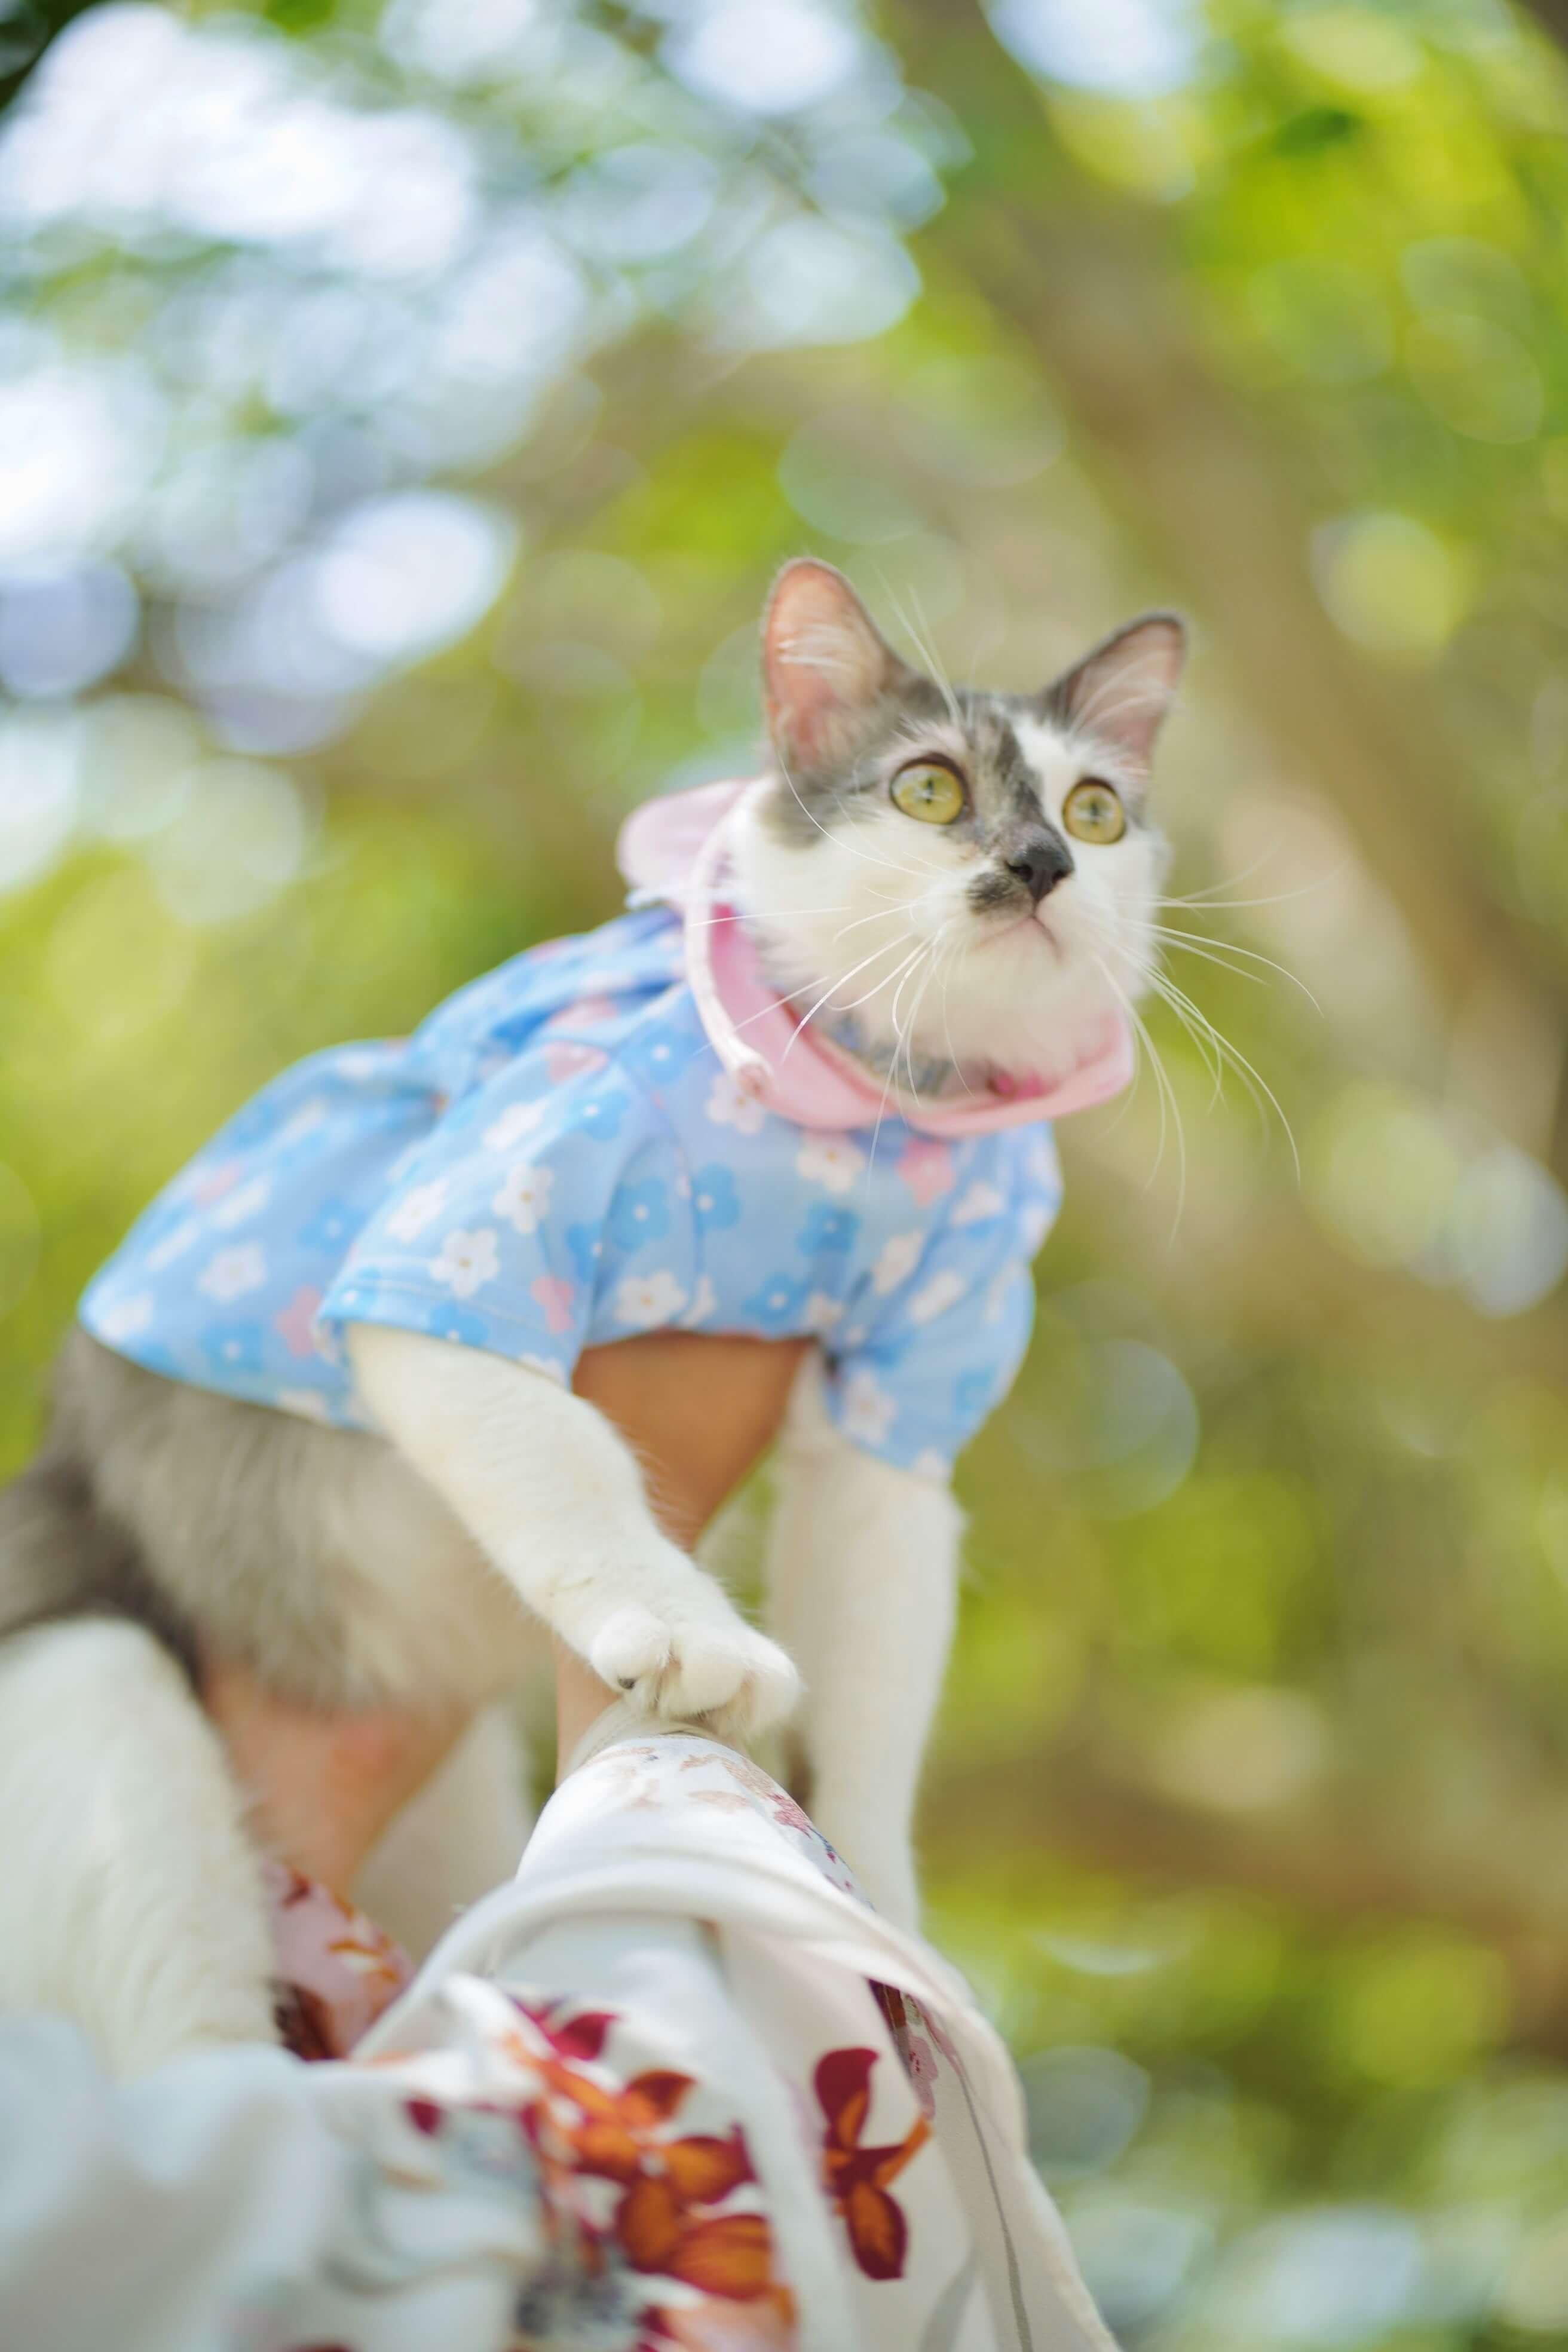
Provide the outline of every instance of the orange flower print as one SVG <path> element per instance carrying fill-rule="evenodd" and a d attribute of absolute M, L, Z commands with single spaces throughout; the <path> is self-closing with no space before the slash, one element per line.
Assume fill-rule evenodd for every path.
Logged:
<path fill-rule="evenodd" d="M 921 2115 L 900 2143 L 866 2148 L 859 2144 L 870 2107 L 870 2079 L 879 2053 L 868 2048 L 848 2048 L 827 2053 L 816 2067 L 815 2088 L 825 2116 L 824 2176 L 826 2187 L 844 2221 L 856 2263 L 865 2274 L 879 2281 L 901 2277 L 908 2247 L 908 2221 L 889 2190 L 889 2184 L 908 2165 L 930 2136 L 930 2124 Z"/>
<path fill-rule="evenodd" d="M 321 1886 L 279 1862 L 268 1860 L 263 1873 L 270 1906 L 277 1979 L 277 2017 L 284 2042 L 300 2058 L 342 2058 L 407 1984 L 413 1972 L 403 1950 L 367 1917 Z"/>
<path fill-rule="evenodd" d="M 574 2214 L 580 2237 L 585 2221 L 590 2263 L 605 2282 L 633 2274 L 647 2281 L 636 2352 L 790 2352 L 795 2343 L 793 2300 L 775 2274 L 772 2232 L 764 2213 L 730 2201 L 756 2183 L 742 2130 L 679 2135 L 672 2127 L 695 2083 L 674 2069 L 649 2069 L 624 2082 L 611 2076 L 602 2056 L 614 2017 L 595 2011 L 563 2019 L 558 2005 L 534 2008 L 511 1996 L 521 2022 L 518 2049 L 539 2076 L 542 2095 L 527 2103 L 519 2117 L 563 2219 Z M 703 2300 L 666 2306 L 654 2283 L 678 2283 Z M 606 2209 L 584 2198 L 589 2182 L 604 2182 L 620 2192 Z"/>

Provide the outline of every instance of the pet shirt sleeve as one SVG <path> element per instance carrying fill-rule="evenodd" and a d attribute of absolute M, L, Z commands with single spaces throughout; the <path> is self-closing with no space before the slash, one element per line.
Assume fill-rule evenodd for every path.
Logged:
<path fill-rule="evenodd" d="M 510 1065 L 447 1116 L 431 1137 L 394 1171 L 385 1201 L 365 1224 L 319 1310 L 318 1322 L 327 1334 L 357 1321 L 389 1325 L 486 1350 L 565 1382 L 590 1337 L 620 1335 L 675 1319 L 663 1310 L 672 1297 L 689 1294 L 690 1217 L 679 1192 L 678 1157 L 666 1124 L 634 1080 L 597 1053 L 571 1073 L 552 1075 L 538 1055 Z M 629 1310 L 617 1333 L 594 1330 L 616 1303 Z"/>
<path fill-rule="evenodd" d="M 1045 1130 L 1005 1182 L 982 1175 L 954 1188 L 917 1265 L 860 1318 L 847 1318 L 842 1335 L 826 1343 L 826 1407 L 841 1433 L 859 1448 L 898 1466 L 945 1482 L 956 1458 L 1012 1386 L 1029 1343 L 1036 1305 L 1031 1261 L 1059 1207 L 1060 1181 L 1054 1149 Z"/>

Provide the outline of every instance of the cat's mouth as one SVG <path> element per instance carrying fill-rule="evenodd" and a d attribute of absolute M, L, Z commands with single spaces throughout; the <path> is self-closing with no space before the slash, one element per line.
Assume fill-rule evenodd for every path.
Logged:
<path fill-rule="evenodd" d="M 1059 938 L 1036 908 L 1012 918 L 989 933 L 980 943 L 982 951 L 1025 932 L 1034 932 L 1040 938 L 1058 963 L 1066 961 L 1066 951 Z"/>

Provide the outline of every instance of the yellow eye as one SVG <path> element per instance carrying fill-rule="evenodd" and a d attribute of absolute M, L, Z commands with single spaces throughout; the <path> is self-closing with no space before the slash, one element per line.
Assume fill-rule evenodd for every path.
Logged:
<path fill-rule="evenodd" d="M 889 792 L 896 806 L 906 815 L 924 823 L 946 825 L 955 821 L 963 812 L 966 802 L 963 783 L 953 771 L 937 762 L 915 761 L 900 771 L 893 780 Z"/>
<path fill-rule="evenodd" d="M 1100 779 L 1091 777 L 1081 780 L 1068 794 L 1062 814 L 1068 831 L 1077 839 L 1097 845 L 1108 845 L 1120 840 L 1126 831 L 1126 816 L 1121 799 L 1113 787 Z"/>

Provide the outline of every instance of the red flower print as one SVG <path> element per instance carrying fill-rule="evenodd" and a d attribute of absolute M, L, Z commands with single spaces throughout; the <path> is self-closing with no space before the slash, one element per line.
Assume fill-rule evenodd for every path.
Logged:
<path fill-rule="evenodd" d="M 923 2013 L 912 1998 L 893 1988 L 872 1980 L 869 1987 L 882 2011 L 900 2058 L 923 2115 L 930 2120 L 935 2114 L 934 2086 L 937 2077 L 936 2057 L 931 2042 L 917 2029 L 926 2022 Z"/>
<path fill-rule="evenodd" d="M 562 2004 L 551 2004 L 540 2009 L 531 2008 L 514 1996 L 509 1996 L 517 2009 L 544 2038 L 559 2059 L 594 2061 L 600 2056 L 607 2031 L 614 2020 L 611 2012 L 584 2011 L 561 2026 L 552 2022 Z"/>
<path fill-rule="evenodd" d="M 888 2192 L 888 2184 L 907 2166 L 930 2136 L 930 2125 L 922 2115 L 900 2144 L 863 2148 L 859 2142 L 870 2108 L 870 2078 L 879 2054 L 870 2049 L 848 2048 L 826 2053 L 816 2069 L 815 2088 L 825 2116 L 824 2182 L 844 2221 L 856 2263 L 866 2275 L 880 2281 L 902 2276 L 908 2242 L 908 2223 L 901 2209 Z"/>

